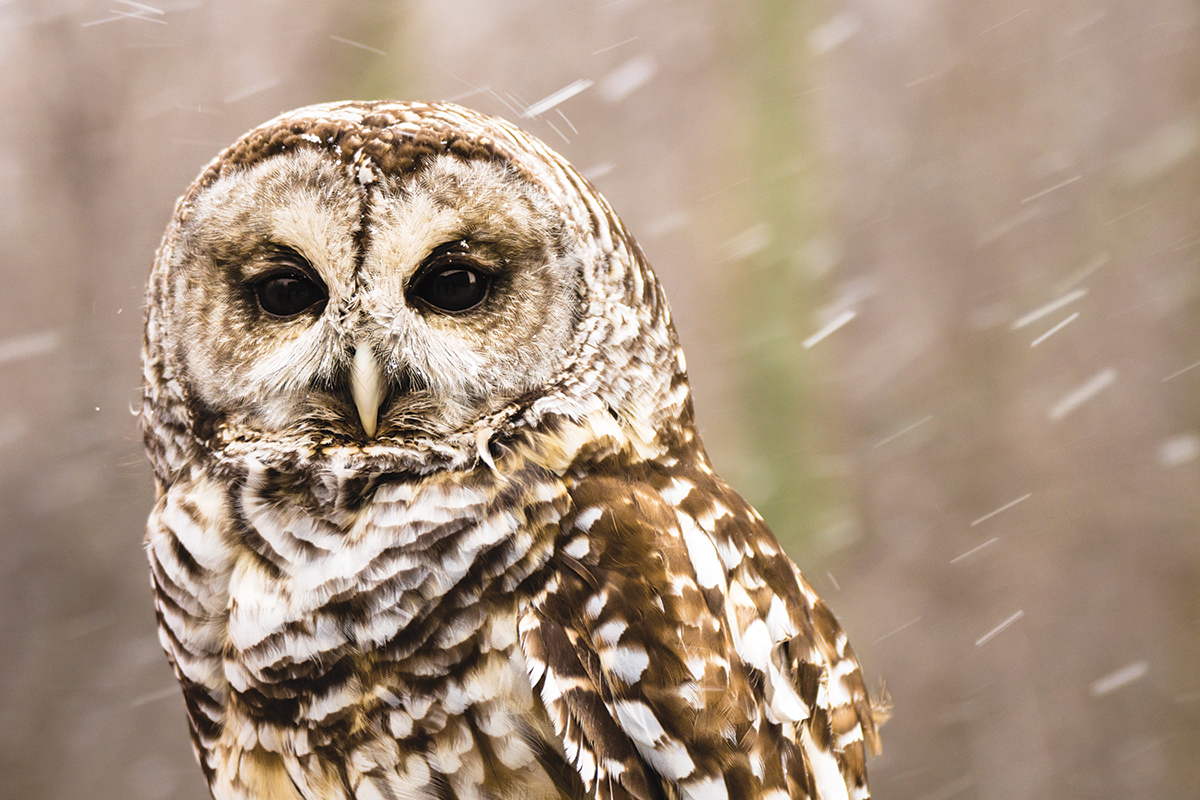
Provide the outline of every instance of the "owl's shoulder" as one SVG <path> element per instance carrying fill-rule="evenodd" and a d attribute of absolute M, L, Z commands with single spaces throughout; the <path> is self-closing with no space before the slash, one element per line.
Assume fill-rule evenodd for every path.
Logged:
<path fill-rule="evenodd" d="M 563 518 L 556 556 L 559 571 L 521 622 L 522 643 L 536 688 L 587 787 L 620 785 L 609 795 L 653 796 L 655 785 L 676 786 L 684 794 L 752 797 L 774 788 L 796 795 L 817 793 L 821 779 L 843 782 L 851 796 L 865 796 L 864 740 L 874 744 L 875 728 L 861 673 L 840 627 L 753 508 L 710 470 L 702 451 L 677 451 L 642 460 L 627 448 L 605 453 L 569 475 L 570 509 Z"/>

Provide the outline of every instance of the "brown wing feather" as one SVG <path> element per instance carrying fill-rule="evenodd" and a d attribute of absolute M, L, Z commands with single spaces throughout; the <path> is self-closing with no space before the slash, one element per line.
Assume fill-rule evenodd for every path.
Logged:
<path fill-rule="evenodd" d="M 820 781 L 842 776 L 841 796 L 867 797 L 863 740 L 876 737 L 869 702 L 856 661 L 832 615 L 800 575 L 756 513 L 702 464 L 690 470 L 609 462 L 575 482 L 555 555 L 560 567 L 550 587 L 521 621 L 521 642 L 536 686 L 564 743 L 567 756 L 597 797 L 762 797 L 776 790 L 792 797 L 830 796 Z"/>

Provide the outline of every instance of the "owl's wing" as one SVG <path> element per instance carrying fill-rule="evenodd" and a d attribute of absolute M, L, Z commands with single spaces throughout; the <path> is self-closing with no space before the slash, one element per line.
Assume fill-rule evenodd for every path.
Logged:
<path fill-rule="evenodd" d="M 682 477 L 646 470 L 632 478 L 612 475 L 586 478 L 575 487 L 559 544 L 557 578 L 520 621 L 520 640 L 532 680 L 564 744 L 567 758 L 597 798 L 757 798 L 780 792 L 789 797 L 867 798 L 864 743 L 877 750 L 878 740 L 870 704 L 856 659 L 839 625 L 749 505 L 703 467 Z"/>

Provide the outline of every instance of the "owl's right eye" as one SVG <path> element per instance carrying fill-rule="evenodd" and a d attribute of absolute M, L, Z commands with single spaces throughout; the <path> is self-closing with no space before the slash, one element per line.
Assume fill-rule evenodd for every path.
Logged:
<path fill-rule="evenodd" d="M 266 274 L 252 285 L 259 307 L 268 315 L 280 318 L 290 318 L 324 303 L 328 297 L 324 287 L 297 268 L 287 267 Z"/>

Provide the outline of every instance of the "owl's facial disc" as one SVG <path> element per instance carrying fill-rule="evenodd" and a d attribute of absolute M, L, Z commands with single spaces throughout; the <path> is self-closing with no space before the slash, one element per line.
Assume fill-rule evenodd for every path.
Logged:
<path fill-rule="evenodd" d="M 183 225 L 173 276 L 176 318 L 183 321 L 177 347 L 196 396 L 234 429 L 283 438 L 308 436 L 338 441 L 387 440 L 460 430 L 551 380 L 569 351 L 577 311 L 580 258 L 564 228 L 562 213 L 542 191 L 500 163 L 439 156 L 413 171 L 360 184 L 357 171 L 315 147 L 274 156 L 216 180 L 199 194 Z"/>

